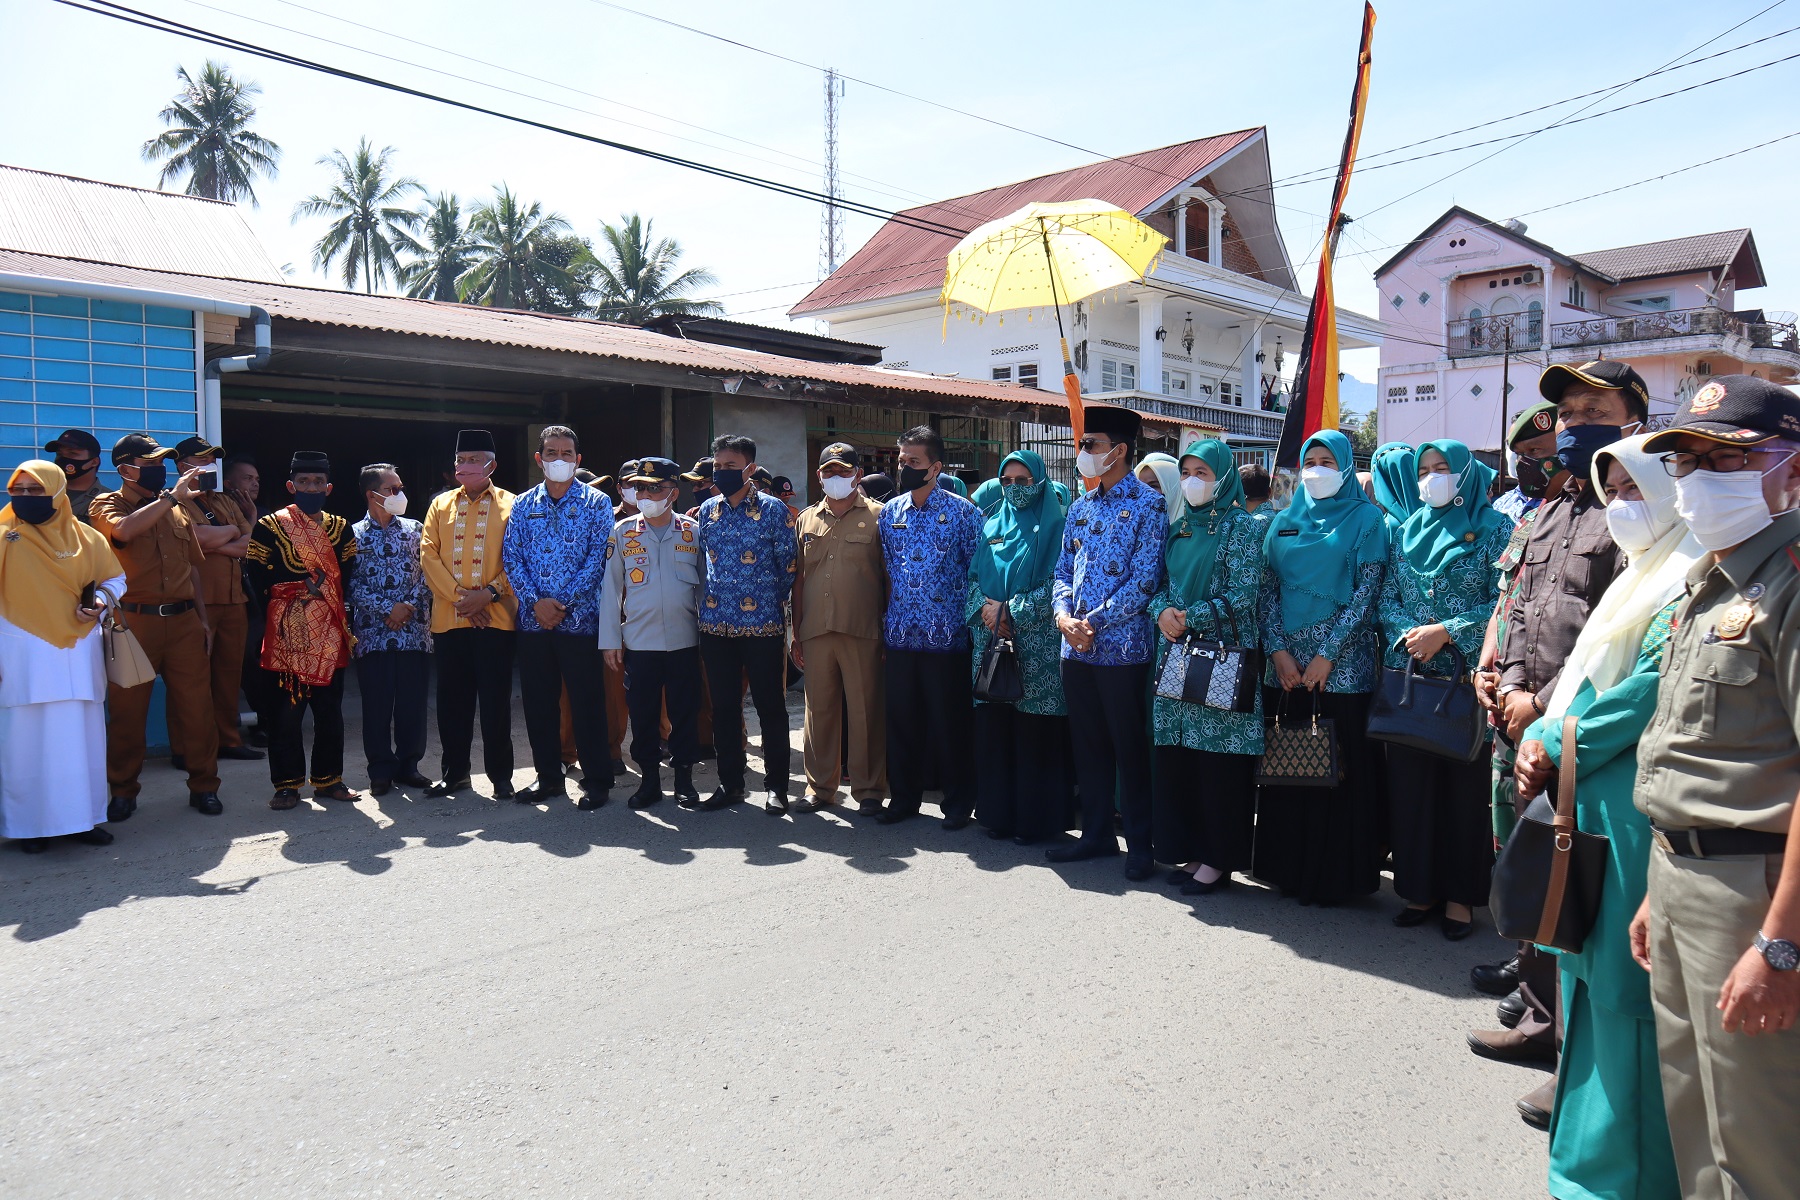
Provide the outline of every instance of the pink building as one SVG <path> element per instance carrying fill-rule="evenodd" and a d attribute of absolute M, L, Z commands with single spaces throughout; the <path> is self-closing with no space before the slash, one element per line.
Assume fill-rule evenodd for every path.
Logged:
<path fill-rule="evenodd" d="M 1569 255 L 1527 236 L 1523 222 L 1494 222 L 1454 206 L 1376 271 L 1385 330 L 1377 392 L 1381 438 L 1415 443 L 1446 436 L 1483 450 L 1498 450 L 1507 421 L 1536 397 L 1536 378 L 1548 363 L 1628 359 L 1651 386 L 1653 420 L 1666 417 L 1710 375 L 1748 373 L 1788 385 L 1800 378 L 1800 358 L 1793 313 L 1742 307 L 1737 294 L 1766 285 L 1752 232 L 1740 229 Z"/>

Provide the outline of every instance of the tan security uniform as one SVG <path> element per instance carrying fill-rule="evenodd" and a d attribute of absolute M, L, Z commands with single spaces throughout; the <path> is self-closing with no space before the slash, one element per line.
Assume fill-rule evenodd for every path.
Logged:
<path fill-rule="evenodd" d="M 165 682 L 171 729 L 181 728 L 185 741 L 183 748 L 190 793 L 217 792 L 220 782 L 217 772 L 217 730 L 213 715 L 211 676 L 203 626 L 195 607 L 194 570 L 205 558 L 185 514 L 174 504 L 164 504 L 165 513 L 150 530 L 127 543 L 115 536 L 118 524 L 147 503 L 162 503 L 154 498 L 139 501 L 122 490 L 98 495 L 90 505 L 90 524 L 110 540 L 126 574 L 126 591 L 120 606 L 124 620 Z M 139 778 L 146 752 L 146 722 L 154 684 L 148 683 L 131 689 L 108 686 L 108 782 L 112 797 L 135 798 L 140 792 Z"/>
<path fill-rule="evenodd" d="M 1695 567 L 1665 655 L 1656 711 L 1641 742 L 1635 802 L 1652 820 L 1656 842 L 1649 869 L 1651 980 L 1668 1120 L 1684 1197 L 1749 1200 L 1800 1195 L 1800 1028 L 1752 1037 L 1724 1033 L 1716 1005 L 1723 983 L 1751 943 L 1767 913 L 1784 857 L 1781 853 L 1696 855 L 1718 831 L 1761 830 L 1779 847 L 1800 789 L 1800 512 L 1789 512 L 1713 566 L 1710 556 Z"/>
<path fill-rule="evenodd" d="M 795 522 L 800 546 L 800 570 L 796 585 L 800 616 L 794 635 L 804 658 L 805 709 L 803 751 L 809 798 L 830 802 L 836 795 L 842 773 L 844 720 L 847 711 L 849 741 L 848 766 L 852 796 L 860 802 L 879 803 L 886 794 L 885 698 L 882 673 L 882 621 L 885 605 L 885 569 L 879 538 L 880 505 L 858 493 L 844 517 L 834 516 L 825 500 L 802 511 Z"/>
<path fill-rule="evenodd" d="M 243 586 L 242 559 L 214 553 L 201 564 L 202 593 L 214 638 L 210 660 L 213 716 L 220 748 L 242 746 L 238 704 L 249 622 L 248 596 Z M 233 528 L 240 537 L 250 534 L 254 524 L 231 497 L 219 491 L 198 494 L 180 505 L 191 524 Z M 171 709 L 170 738 L 177 753 L 183 753 L 183 734 Z"/>

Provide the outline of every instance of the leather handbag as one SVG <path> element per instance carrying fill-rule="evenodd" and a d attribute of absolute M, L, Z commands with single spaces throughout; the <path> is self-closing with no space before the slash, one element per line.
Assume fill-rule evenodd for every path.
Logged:
<path fill-rule="evenodd" d="M 990 703 L 1015 703 L 1023 699 L 1025 690 L 1022 672 L 1012 640 L 1008 637 L 994 636 L 984 652 L 973 691 L 976 699 Z"/>
<path fill-rule="evenodd" d="M 156 676 L 154 668 L 131 629 L 110 610 L 102 619 L 103 656 L 109 683 L 120 688 L 134 688 L 152 682 Z"/>
<path fill-rule="evenodd" d="M 1508 940 L 1526 941 L 1568 952 L 1579 952 L 1597 919 L 1609 851 L 1608 838 L 1578 830 L 1575 818 L 1577 716 L 1570 714 L 1563 722 L 1563 764 L 1559 772 L 1554 809 L 1546 794 L 1535 797 L 1501 851 L 1493 872 L 1490 905 L 1499 934 Z"/>
<path fill-rule="evenodd" d="M 1206 602 L 1212 611 L 1218 640 L 1201 639 L 1190 634 L 1169 648 L 1157 678 L 1156 694 L 1162 698 L 1194 703 L 1222 711 L 1244 713 L 1254 712 L 1256 692 L 1260 686 L 1261 658 L 1259 650 L 1242 645 L 1241 634 L 1229 602 L 1214 598 Z M 1228 630 L 1230 642 L 1224 640 Z"/>
<path fill-rule="evenodd" d="M 1274 719 L 1265 729 L 1265 749 L 1258 763 L 1255 782 L 1260 787 L 1335 787 L 1342 781 L 1343 773 L 1333 718 L 1319 718 L 1317 692 L 1313 690 L 1313 711 L 1310 723 L 1283 723 L 1289 692 L 1284 691 Z"/>
<path fill-rule="evenodd" d="M 1418 660 L 1410 657 L 1406 669 L 1383 668 L 1371 701 L 1366 733 L 1370 738 L 1465 763 L 1477 761 L 1488 741 L 1488 724 L 1469 677 L 1466 660 L 1454 643 L 1447 645 L 1455 664 L 1453 677 L 1446 679 L 1420 674 Z"/>

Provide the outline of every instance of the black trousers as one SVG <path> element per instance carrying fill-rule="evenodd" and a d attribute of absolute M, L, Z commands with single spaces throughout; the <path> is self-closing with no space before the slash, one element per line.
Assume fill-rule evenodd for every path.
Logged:
<path fill-rule="evenodd" d="M 442 757 L 442 777 L 451 781 L 470 775 L 474 721 L 479 704 L 485 771 L 491 781 L 510 783 L 514 765 L 512 738 L 512 677 L 517 635 L 516 631 L 472 628 L 451 630 L 434 636 L 434 653 L 438 673 L 437 690 L 438 726 Z"/>
<path fill-rule="evenodd" d="M 791 750 L 785 698 L 786 642 L 782 636 L 727 637 L 700 633 L 700 650 L 712 700 L 713 736 L 720 786 L 730 793 L 745 793 L 747 761 L 740 681 L 747 677 L 751 699 L 760 721 L 766 790 L 778 796 L 788 796 L 791 767 Z"/>
<path fill-rule="evenodd" d="M 1412 903 L 1450 902 L 1475 907 L 1488 903 L 1494 854 L 1491 812 L 1491 768 L 1487 752 L 1471 765 L 1397 745 L 1387 745 L 1387 775 L 1395 894 Z"/>
<path fill-rule="evenodd" d="M 531 755 L 539 786 L 549 792 L 565 791 L 561 750 L 561 697 L 566 686 L 576 748 L 587 789 L 597 792 L 610 788 L 613 783 L 602 656 L 595 635 L 532 631 L 518 633 L 517 649 L 521 694 Z"/>
<path fill-rule="evenodd" d="M 1227 754 L 1175 746 L 1154 747 L 1153 843 L 1156 860 L 1180 865 L 1197 861 L 1224 872 L 1247 871 L 1251 868 L 1256 804 L 1255 771 L 1257 756 L 1246 754 Z"/>
<path fill-rule="evenodd" d="M 256 599 L 254 591 L 250 591 L 251 598 L 248 605 L 245 653 L 242 666 L 242 690 L 256 718 L 256 726 L 265 736 L 270 736 L 279 719 L 279 711 L 284 701 L 284 695 L 275 681 L 275 676 L 260 667 L 260 655 L 266 622 L 266 607 Z"/>
<path fill-rule="evenodd" d="M 370 782 L 380 783 L 416 773 L 426 745 L 427 688 L 431 658 L 426 651 L 372 651 L 355 660 L 362 700 L 362 737 Z"/>
<path fill-rule="evenodd" d="M 973 815 L 976 804 L 970 651 L 934 652 L 886 648 L 884 678 L 886 705 L 885 720 L 890 807 L 898 811 L 919 811 L 928 778 L 935 777 L 943 793 L 942 809 L 946 817 Z"/>
<path fill-rule="evenodd" d="M 1073 808 L 1073 793 L 1065 756 L 1069 727 L 1068 717 L 1023 713 L 1008 704 L 976 704 L 974 714 L 978 818 L 985 827 L 1031 840 L 1047 838 L 1069 827 Z"/>
<path fill-rule="evenodd" d="M 1113 823 L 1117 790 L 1117 811 L 1123 816 L 1127 849 L 1131 855 L 1150 856 L 1153 852 L 1149 722 L 1147 708 L 1149 664 L 1098 666 L 1064 658 L 1061 669 L 1082 811 L 1082 841 L 1114 843 Z"/>
<path fill-rule="evenodd" d="M 1317 696 L 1320 719 L 1332 721 L 1343 777 L 1336 787 L 1261 787 L 1259 793 L 1253 871 L 1257 877 L 1277 886 L 1282 893 L 1309 903 L 1335 904 L 1380 890 L 1381 758 L 1366 734 L 1369 694 L 1321 692 Z M 1313 698 L 1297 688 L 1288 696 L 1287 721 L 1310 721 Z M 1282 700 L 1282 689 L 1264 687 L 1264 714 L 1278 713 Z"/>
<path fill-rule="evenodd" d="M 697 731 L 701 689 L 700 656 L 698 646 L 670 651 L 643 651 L 626 648 L 623 653 L 624 679 L 631 730 L 630 756 L 644 775 L 660 769 L 660 724 L 665 705 L 670 725 L 669 744 L 674 766 L 689 766 L 699 760 Z"/>
<path fill-rule="evenodd" d="M 342 706 L 344 671 L 338 670 L 327 686 L 310 688 L 307 695 L 298 699 L 281 688 L 274 673 L 264 672 L 278 700 L 268 755 L 271 780 L 277 790 L 300 788 L 309 776 L 303 738 L 303 721 L 309 708 L 313 716 L 313 747 L 310 780 L 313 788 L 328 788 L 341 782 L 345 739 Z"/>

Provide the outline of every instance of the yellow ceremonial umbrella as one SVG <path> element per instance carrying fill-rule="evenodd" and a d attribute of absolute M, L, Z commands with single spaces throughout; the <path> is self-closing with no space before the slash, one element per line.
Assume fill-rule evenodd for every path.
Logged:
<path fill-rule="evenodd" d="M 959 304 L 981 313 L 1049 306 L 1056 312 L 1064 366 L 1064 387 L 1076 441 L 1083 432 L 1080 388 L 1070 357 L 1060 306 L 1145 277 L 1170 239 L 1129 213 L 1104 201 L 1090 199 L 1054 203 L 1034 203 L 975 229 L 951 250 L 940 300 L 947 310 Z"/>

